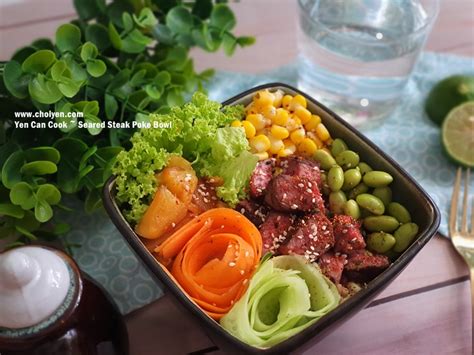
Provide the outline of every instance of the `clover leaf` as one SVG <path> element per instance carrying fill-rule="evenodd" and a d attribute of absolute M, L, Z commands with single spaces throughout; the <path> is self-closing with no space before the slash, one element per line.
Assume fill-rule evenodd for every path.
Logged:
<path fill-rule="evenodd" d="M 56 45 L 61 52 L 74 52 L 81 44 L 81 30 L 76 26 L 72 24 L 64 24 L 59 27 L 56 32 Z"/>
<path fill-rule="evenodd" d="M 182 6 L 178 6 L 169 11 L 166 17 L 166 24 L 172 32 L 179 34 L 185 34 L 190 32 L 193 26 L 193 18 L 191 14 L 188 9 Z"/>
<path fill-rule="evenodd" d="M 55 53 L 50 50 L 39 50 L 26 58 L 22 64 L 22 70 L 27 73 L 34 74 L 40 73 L 44 73 L 54 64 L 57 59 Z"/>
<path fill-rule="evenodd" d="M 15 184 L 10 191 L 10 201 L 15 205 L 19 205 L 24 210 L 28 210 L 34 207 L 36 202 L 36 198 L 32 187 L 27 183 L 22 181 Z"/>
<path fill-rule="evenodd" d="M 48 78 L 44 74 L 39 74 L 31 80 L 28 86 L 28 91 L 32 99 L 37 101 L 43 104 L 51 104 L 55 103 L 61 99 L 63 95 L 57 85 L 53 80 Z"/>
<path fill-rule="evenodd" d="M 28 175 L 35 175 L 33 176 L 39 175 L 43 175 L 52 174 L 56 173 L 57 169 L 57 165 L 54 163 L 50 161 L 44 161 L 38 160 L 40 161 L 35 161 L 27 163 L 22 166 L 20 170 L 21 174 Z"/>
<path fill-rule="evenodd" d="M 10 189 L 17 183 L 21 181 L 21 177 L 20 168 L 24 165 L 25 161 L 25 157 L 23 151 L 17 151 L 12 153 L 9 157 L 5 162 L 2 168 L 2 183 L 6 188 Z"/>
<path fill-rule="evenodd" d="M 30 80 L 30 75 L 24 74 L 18 61 L 12 60 L 5 65 L 4 69 L 4 73 L 3 77 L 6 88 L 16 97 L 22 99 L 28 97 L 28 84 Z"/>

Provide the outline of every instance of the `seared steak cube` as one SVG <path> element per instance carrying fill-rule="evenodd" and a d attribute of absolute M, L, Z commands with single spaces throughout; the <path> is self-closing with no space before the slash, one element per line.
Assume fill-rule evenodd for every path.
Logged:
<path fill-rule="evenodd" d="M 265 203 L 275 210 L 285 212 L 307 212 L 321 210 L 325 206 L 320 192 L 316 184 L 297 176 L 291 175 L 281 174 L 274 177 L 268 186 L 265 196 Z"/>
<path fill-rule="evenodd" d="M 250 195 L 254 198 L 258 198 L 264 195 L 268 185 L 272 179 L 273 169 L 275 164 L 275 160 L 274 158 L 263 160 L 258 162 L 251 176 L 250 181 Z"/>
<path fill-rule="evenodd" d="M 296 229 L 289 240 L 279 248 L 279 253 L 288 255 L 293 254 L 302 255 L 312 262 L 316 261 L 318 258 L 334 245 L 334 237 L 331 223 L 325 215 L 321 213 L 309 214 L 304 216 L 297 222 Z"/>
<path fill-rule="evenodd" d="M 331 252 L 327 252 L 321 256 L 318 263 L 324 275 L 330 279 L 336 284 L 340 282 L 347 256 L 344 254 L 338 254 L 340 253 L 335 254 Z"/>
<path fill-rule="evenodd" d="M 235 210 L 239 212 L 249 219 L 257 228 L 264 222 L 268 213 L 267 207 L 253 200 L 242 200 L 236 205 Z"/>
<path fill-rule="evenodd" d="M 335 239 L 335 251 L 349 254 L 356 250 L 363 249 L 367 246 L 361 232 L 361 223 L 357 221 L 350 216 L 346 215 L 335 215 L 332 220 L 333 227 Z"/>
<path fill-rule="evenodd" d="M 263 247 L 263 255 L 267 252 L 275 253 L 278 249 L 281 244 L 289 237 L 292 231 L 295 217 L 285 213 L 275 212 L 270 212 L 267 217 L 265 221 L 259 228 L 262 237 Z"/>
<path fill-rule="evenodd" d="M 349 281 L 362 282 L 367 282 L 373 279 L 387 268 L 389 267 L 390 263 L 389 259 L 385 255 L 373 254 L 366 250 L 358 250 L 349 255 L 344 270 L 344 275 Z"/>
<path fill-rule="evenodd" d="M 310 181 L 308 182 L 315 183 L 319 188 L 321 181 L 321 171 L 320 173 L 319 165 L 316 161 L 307 159 L 297 156 L 291 156 L 287 158 L 282 158 L 279 165 L 282 169 L 282 174 L 296 176 L 303 180 Z"/>

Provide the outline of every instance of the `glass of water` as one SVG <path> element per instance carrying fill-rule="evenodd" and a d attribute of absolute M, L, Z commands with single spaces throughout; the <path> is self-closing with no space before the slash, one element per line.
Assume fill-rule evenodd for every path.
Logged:
<path fill-rule="evenodd" d="M 400 101 L 404 88 L 437 15 L 439 7 L 439 0 L 298 0 L 300 23 L 298 33 L 299 61 L 299 87 L 357 127 L 367 127 L 379 123 L 396 108 Z"/>

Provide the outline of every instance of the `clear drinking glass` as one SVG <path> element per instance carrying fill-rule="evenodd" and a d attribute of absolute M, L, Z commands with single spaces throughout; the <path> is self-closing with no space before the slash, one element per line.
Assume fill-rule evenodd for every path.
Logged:
<path fill-rule="evenodd" d="M 372 125 L 378 123 L 395 109 L 399 103 L 406 83 L 438 13 L 439 5 L 438 0 L 298 0 L 300 23 L 298 33 L 299 63 L 299 87 L 342 116 L 345 120 L 358 127 Z"/>

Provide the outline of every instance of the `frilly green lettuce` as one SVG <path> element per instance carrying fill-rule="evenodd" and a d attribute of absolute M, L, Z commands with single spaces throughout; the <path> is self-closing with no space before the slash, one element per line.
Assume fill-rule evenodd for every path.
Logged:
<path fill-rule="evenodd" d="M 335 285 L 321 273 L 318 267 L 308 263 L 304 257 L 293 256 L 280 256 L 263 261 L 249 283 L 247 291 L 228 313 L 220 320 L 220 324 L 228 331 L 242 341 L 250 345 L 262 348 L 270 347 L 287 339 L 313 324 L 320 318 L 335 308 L 340 302 L 340 297 Z"/>
<path fill-rule="evenodd" d="M 155 173 L 165 166 L 171 154 L 179 154 L 192 163 L 199 176 L 221 176 L 224 181 L 224 185 L 218 189 L 218 194 L 224 201 L 234 204 L 240 198 L 256 163 L 256 158 L 248 152 L 249 148 L 243 129 L 239 128 L 227 127 L 234 120 L 241 119 L 244 114 L 243 106 L 239 105 L 222 108 L 220 103 L 210 100 L 202 93 L 197 92 L 190 102 L 180 107 L 173 107 L 169 113 L 164 114 L 150 115 L 151 126 L 166 127 L 170 128 L 143 128 L 136 132 L 131 139 L 132 146 L 130 150 L 120 152 L 112 172 L 117 176 L 116 183 L 117 190 L 116 197 L 127 220 L 132 223 L 138 223 L 146 210 L 153 197 L 156 190 L 156 182 Z"/>

